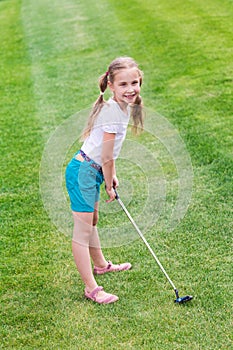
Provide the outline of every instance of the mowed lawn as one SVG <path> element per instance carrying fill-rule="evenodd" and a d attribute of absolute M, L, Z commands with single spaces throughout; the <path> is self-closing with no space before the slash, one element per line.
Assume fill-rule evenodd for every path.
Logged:
<path fill-rule="evenodd" d="M 224 350 L 233 348 L 232 329 L 232 228 L 233 126 L 232 109 L 233 53 L 232 45 L 233 29 L 233 3 L 229 0 L 184 1 L 178 0 L 151 0 L 139 1 L 89 0 L 31 1 L 1 0 L 0 5 L 0 140 L 1 156 L 0 171 L 1 231 L 0 252 L 1 262 L 1 324 L 0 333 L 1 349 L 99 349 Z M 77 112 L 90 108 L 98 94 L 98 78 L 106 69 L 110 61 L 120 55 L 135 57 L 144 72 L 142 95 L 146 106 L 165 118 L 178 134 L 192 163 L 192 195 L 185 216 L 170 231 L 166 227 L 166 219 L 172 209 L 178 195 L 176 164 L 172 154 L 153 136 L 157 129 L 148 130 L 136 139 L 129 134 L 127 139 L 156 155 L 166 186 L 165 209 L 161 211 L 161 220 L 147 228 L 146 237 L 182 295 L 190 294 L 195 297 L 189 304 L 174 305 L 174 292 L 144 245 L 138 238 L 126 244 L 104 248 L 105 256 L 115 262 L 130 261 L 134 267 L 130 272 L 97 277 L 98 283 L 119 296 L 117 304 L 101 306 L 84 299 L 82 283 L 73 262 L 70 236 L 62 233 L 45 210 L 43 196 L 40 189 L 41 160 L 47 143 L 57 128 Z M 119 162 L 119 177 L 123 179 L 122 192 L 127 201 L 127 189 L 133 194 L 127 204 L 132 214 L 140 218 L 141 209 L 154 204 L 155 212 L 159 206 L 159 196 L 146 205 L 146 177 L 154 175 L 155 163 L 142 170 L 137 165 L 123 160 Z M 119 211 L 101 214 L 99 229 L 107 226 L 109 232 L 128 219 Z M 79 141 L 75 145 L 71 144 L 63 165 L 63 170 Z M 53 157 L 61 157 L 59 148 Z M 128 227 L 128 235 L 132 234 L 134 228 Z M 102 200 L 104 208 L 104 190 Z"/>

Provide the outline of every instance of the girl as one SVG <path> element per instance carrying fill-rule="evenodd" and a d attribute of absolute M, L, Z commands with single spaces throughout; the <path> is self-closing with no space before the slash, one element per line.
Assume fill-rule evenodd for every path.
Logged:
<path fill-rule="evenodd" d="M 99 78 L 100 95 L 94 105 L 82 138 L 84 142 L 81 148 L 67 166 L 66 173 L 66 184 L 70 199 L 74 222 L 72 249 L 75 262 L 85 287 L 85 297 L 101 304 L 111 303 L 118 300 L 118 296 L 104 292 L 103 287 L 97 285 L 94 274 L 102 274 L 110 272 L 127 270 L 131 268 L 131 263 L 126 263 L 116 265 L 106 260 L 101 249 L 97 228 L 100 185 L 104 180 L 109 203 L 115 199 L 115 193 L 114 188 L 118 187 L 118 180 L 116 175 L 115 160 L 118 156 L 125 137 L 130 116 L 133 118 L 133 129 L 136 134 L 138 127 L 143 127 L 142 110 L 142 101 L 140 95 L 140 89 L 142 82 L 142 73 L 133 59 L 128 57 L 121 57 L 114 60 L 110 65 L 106 73 Z M 103 96 L 107 87 L 111 90 L 112 96 L 106 103 Z M 94 265 L 94 270 L 92 273 L 91 258 Z"/>

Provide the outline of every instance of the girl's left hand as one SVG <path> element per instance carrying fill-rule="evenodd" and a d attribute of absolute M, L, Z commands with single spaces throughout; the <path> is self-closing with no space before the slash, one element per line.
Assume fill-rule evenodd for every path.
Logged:
<path fill-rule="evenodd" d="M 113 187 L 111 189 L 107 189 L 106 187 L 106 191 L 109 197 L 109 199 L 105 201 L 107 202 L 105 203 L 109 203 L 115 200 L 116 194 Z"/>

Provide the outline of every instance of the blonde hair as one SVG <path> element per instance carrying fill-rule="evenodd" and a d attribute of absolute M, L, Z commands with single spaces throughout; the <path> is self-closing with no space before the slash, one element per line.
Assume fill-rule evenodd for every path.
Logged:
<path fill-rule="evenodd" d="M 137 63 L 130 57 L 119 57 L 112 61 L 108 68 L 107 72 L 100 76 L 99 81 L 100 94 L 98 98 L 95 102 L 88 120 L 87 125 L 84 130 L 81 137 L 82 140 L 89 136 L 92 129 L 95 121 L 103 106 L 106 102 L 103 97 L 104 93 L 108 86 L 108 80 L 113 84 L 115 76 L 120 70 L 131 68 L 136 68 L 138 72 L 139 76 L 139 81 L 140 87 L 142 84 L 143 72 L 139 68 Z M 142 104 L 142 100 L 141 96 L 137 96 L 137 97 L 133 106 L 131 106 L 131 115 L 133 122 L 132 130 L 134 134 L 138 133 L 139 129 L 143 129 L 143 117 Z"/>

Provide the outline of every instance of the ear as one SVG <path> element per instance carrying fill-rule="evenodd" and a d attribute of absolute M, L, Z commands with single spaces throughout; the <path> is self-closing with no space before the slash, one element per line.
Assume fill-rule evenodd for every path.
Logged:
<path fill-rule="evenodd" d="M 112 92 L 114 92 L 114 88 L 112 83 L 109 81 L 108 82 L 108 86 Z"/>

